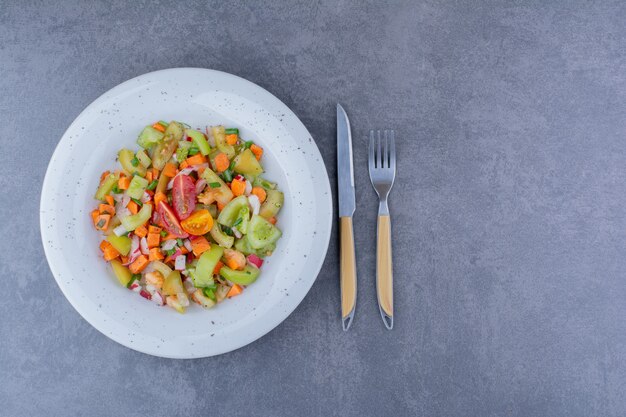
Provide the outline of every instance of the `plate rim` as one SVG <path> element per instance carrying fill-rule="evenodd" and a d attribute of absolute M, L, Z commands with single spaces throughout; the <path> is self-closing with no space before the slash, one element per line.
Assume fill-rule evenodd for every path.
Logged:
<path fill-rule="evenodd" d="M 44 207 L 45 202 L 49 200 L 53 161 L 57 159 L 60 149 L 68 134 L 77 122 L 93 108 L 101 104 L 111 92 L 133 82 L 139 78 L 160 76 L 180 72 L 202 72 L 208 74 L 213 74 L 232 79 L 236 82 L 246 84 L 251 88 L 275 101 L 294 116 L 294 120 L 312 139 L 313 136 L 295 112 L 271 92 L 257 84 L 240 76 L 223 71 L 199 67 L 172 67 L 144 73 L 131 78 L 116 85 L 105 91 L 87 105 L 71 122 L 61 136 L 50 157 L 42 183 L 39 206 L 39 221 L 41 241 L 48 266 L 57 285 L 66 299 L 81 318 L 109 339 L 127 348 L 152 356 L 173 359 L 195 359 L 216 356 L 235 351 L 255 342 L 271 332 L 282 323 L 291 315 L 307 296 L 318 277 L 328 254 L 334 221 L 334 201 L 326 164 L 315 140 L 309 141 L 315 156 L 319 157 L 320 163 L 324 168 L 321 177 L 327 195 L 326 204 L 330 217 L 326 230 L 318 231 L 318 238 L 324 232 L 327 238 L 320 242 L 324 242 L 322 253 L 315 265 L 313 277 L 308 283 L 303 283 L 306 287 L 301 298 L 295 303 L 288 305 L 284 314 L 271 323 L 267 329 L 254 334 L 232 348 L 219 349 L 212 353 L 189 354 L 189 352 L 178 355 L 165 353 L 147 349 L 140 345 L 131 345 L 105 332 L 93 318 L 88 318 L 83 315 L 76 299 L 70 295 L 67 289 L 58 276 L 60 272 L 51 260 L 53 255 L 45 242 L 53 236 L 44 225 L 45 216 Z"/>

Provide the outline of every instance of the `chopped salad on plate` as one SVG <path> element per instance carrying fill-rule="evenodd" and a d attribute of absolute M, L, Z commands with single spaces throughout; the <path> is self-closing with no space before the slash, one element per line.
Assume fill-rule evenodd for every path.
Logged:
<path fill-rule="evenodd" d="M 211 308 L 226 299 L 239 295 L 259 277 L 264 258 L 272 254 L 282 233 L 277 226 L 277 217 L 285 197 L 275 184 L 263 178 L 262 147 L 241 138 L 238 129 L 221 126 L 207 127 L 204 133 L 178 121 L 160 122 L 144 127 L 137 140 L 140 150 L 121 149 L 118 154 L 119 169 L 103 172 L 95 197 L 100 203 L 91 213 L 94 228 L 104 234 L 100 247 L 104 260 L 108 262 L 120 284 L 161 306 L 168 305 L 182 314 L 192 301 L 205 308 Z"/>

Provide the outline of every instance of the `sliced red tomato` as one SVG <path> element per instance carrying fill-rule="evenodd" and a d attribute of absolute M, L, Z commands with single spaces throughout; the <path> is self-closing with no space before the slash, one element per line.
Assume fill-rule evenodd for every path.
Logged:
<path fill-rule="evenodd" d="M 181 238 L 185 238 L 189 236 L 182 228 L 176 216 L 171 208 L 164 201 L 160 201 L 158 208 L 158 211 L 160 219 L 161 224 L 165 230 L 174 235 Z"/>
<path fill-rule="evenodd" d="M 183 220 L 189 217 L 195 208 L 196 202 L 196 190 L 194 182 L 188 175 L 178 175 L 173 179 L 172 198 L 173 209 L 180 220 Z"/>
<path fill-rule="evenodd" d="M 213 219 L 209 211 L 205 209 L 196 211 L 192 214 L 186 219 L 181 222 L 182 229 L 188 233 L 192 235 L 199 236 L 208 233 L 213 225 Z"/>

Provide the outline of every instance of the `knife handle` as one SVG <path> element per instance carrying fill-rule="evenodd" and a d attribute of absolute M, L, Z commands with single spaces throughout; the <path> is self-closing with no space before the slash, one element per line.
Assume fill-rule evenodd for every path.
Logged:
<path fill-rule="evenodd" d="M 386 327 L 390 330 L 393 328 L 393 276 L 390 216 L 387 214 L 378 216 L 377 227 L 377 277 L 376 282 L 378 303 L 381 316 Z"/>
<path fill-rule="evenodd" d="M 341 305 L 342 325 L 344 331 L 348 330 L 352 322 L 356 304 L 357 287 L 355 253 L 353 229 L 352 217 L 340 217 L 340 276 L 341 298 Z"/>

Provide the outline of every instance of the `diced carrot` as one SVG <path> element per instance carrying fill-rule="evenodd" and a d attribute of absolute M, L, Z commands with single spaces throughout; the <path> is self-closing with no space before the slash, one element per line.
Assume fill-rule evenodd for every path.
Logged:
<path fill-rule="evenodd" d="M 145 179 L 148 180 L 150 183 L 153 179 L 153 174 L 151 170 L 149 170 L 146 172 Z"/>
<path fill-rule="evenodd" d="M 181 254 L 185 255 L 190 252 L 189 251 L 186 247 L 182 246 L 184 247 L 180 247 L 180 250 Z"/>
<path fill-rule="evenodd" d="M 225 138 L 227 142 L 227 144 L 231 145 L 235 145 L 236 144 L 238 139 L 238 135 L 236 134 L 228 134 L 230 135 L 226 135 Z"/>
<path fill-rule="evenodd" d="M 142 271 L 146 268 L 149 263 L 149 262 L 148 258 L 144 255 L 140 255 L 136 260 L 129 265 L 129 270 L 134 274 L 136 274 Z"/>
<path fill-rule="evenodd" d="M 218 211 L 224 210 L 223 209 L 225 206 L 225 204 L 222 204 L 222 203 L 218 201 L 217 204 Z"/>
<path fill-rule="evenodd" d="M 107 195 L 106 194 L 105 199 L 108 205 L 114 206 L 115 204 L 115 202 L 112 196 L 111 195 Z"/>
<path fill-rule="evenodd" d="M 151 233 L 157 233 L 157 234 L 161 232 L 162 228 L 153 225 L 149 225 L 148 232 Z"/>
<path fill-rule="evenodd" d="M 108 241 L 104 240 L 102 240 L 99 246 L 100 250 L 103 252 L 105 251 L 107 247 L 111 245 Z"/>
<path fill-rule="evenodd" d="M 161 192 L 157 192 L 154 197 L 154 202 L 156 207 L 158 207 L 160 202 L 163 201 L 167 202 L 167 198 L 166 194 Z"/>
<path fill-rule="evenodd" d="M 265 190 L 261 187 L 253 187 L 252 190 L 252 194 L 257 196 L 260 202 L 262 203 L 266 200 L 267 194 Z"/>
<path fill-rule="evenodd" d="M 118 257 L 121 254 L 107 241 L 102 241 L 100 245 L 100 249 L 102 250 L 103 254 L 105 260 L 109 261 Z"/>
<path fill-rule="evenodd" d="M 127 207 L 132 214 L 136 214 L 139 210 L 139 208 L 138 204 L 131 200 L 128 204 Z"/>
<path fill-rule="evenodd" d="M 121 260 L 122 264 L 126 264 L 128 262 L 129 258 L 128 256 L 120 256 L 120 262 Z"/>
<path fill-rule="evenodd" d="M 215 158 L 215 167 L 218 172 L 222 172 L 228 169 L 230 162 L 227 155 L 224 153 L 219 153 Z"/>
<path fill-rule="evenodd" d="M 129 187 L 131 180 L 129 177 L 120 177 L 118 181 L 118 188 L 122 190 L 126 190 Z"/>
<path fill-rule="evenodd" d="M 158 122 L 151 126 L 155 129 L 161 132 L 165 132 L 165 127 L 160 124 Z"/>
<path fill-rule="evenodd" d="M 234 259 L 232 258 L 227 260 L 227 266 L 232 269 L 235 270 L 241 269 L 239 263 Z"/>
<path fill-rule="evenodd" d="M 108 171 L 104 171 L 101 175 L 100 180 L 100 182 L 101 184 L 110 173 L 110 171 L 106 170 Z"/>
<path fill-rule="evenodd" d="M 100 215 L 100 213 L 98 209 L 96 209 L 91 212 L 91 215 L 94 226 L 96 225 L 98 216 Z"/>
<path fill-rule="evenodd" d="M 179 238 L 175 235 L 171 233 L 169 233 L 162 239 L 164 241 L 169 240 L 176 239 Z"/>
<path fill-rule="evenodd" d="M 111 217 L 111 215 L 107 214 L 102 214 L 97 217 L 95 225 L 97 230 L 100 230 L 105 231 L 108 227 Z"/>
<path fill-rule="evenodd" d="M 154 180 L 158 179 L 159 175 L 159 170 L 155 168 L 152 168 L 152 170 L 153 180 Z"/>
<path fill-rule="evenodd" d="M 235 179 L 232 180 L 230 187 L 234 195 L 237 196 L 243 195 L 245 190 L 245 181 L 242 181 Z"/>
<path fill-rule="evenodd" d="M 204 174 L 203 173 L 206 169 L 206 167 L 204 166 L 199 168 L 198 168 L 197 172 L 199 177 L 200 177 Z"/>
<path fill-rule="evenodd" d="M 213 275 L 214 274 L 218 275 L 221 269 L 224 265 L 224 264 L 220 259 L 216 265 L 213 271 Z"/>
<path fill-rule="evenodd" d="M 160 240 L 160 234 L 158 233 L 148 233 L 147 238 L 147 243 L 149 248 L 151 248 L 159 246 Z"/>
<path fill-rule="evenodd" d="M 201 236 L 191 240 L 192 249 L 195 256 L 198 257 L 203 253 L 210 249 L 210 244 L 207 239 L 203 236 Z"/>
<path fill-rule="evenodd" d="M 179 165 L 179 169 L 182 169 L 180 170 L 187 168 L 189 165 L 187 161 L 186 160 L 182 162 Z"/>
<path fill-rule="evenodd" d="M 252 144 L 250 147 L 250 149 L 255 156 L 257 160 L 260 160 L 262 155 L 263 155 L 263 149 L 257 145 L 256 144 Z"/>
<path fill-rule="evenodd" d="M 206 163 L 206 158 L 200 153 L 197 154 L 192 156 L 188 158 L 187 158 L 185 162 L 190 166 Z"/>
<path fill-rule="evenodd" d="M 276 224 L 277 220 L 275 217 L 271 217 L 268 221 L 272 224 Z"/>
<path fill-rule="evenodd" d="M 107 204 L 100 204 L 99 207 L 99 212 L 102 214 L 106 214 L 115 215 L 115 207 L 111 205 Z"/>
<path fill-rule="evenodd" d="M 163 175 L 164 175 L 171 178 L 175 176 L 176 174 L 176 165 L 170 162 L 168 162 L 163 169 L 162 174 Z"/>
<path fill-rule="evenodd" d="M 164 256 L 159 248 L 151 248 L 149 254 L 149 261 L 161 260 L 164 259 Z"/>
<path fill-rule="evenodd" d="M 243 289 L 240 285 L 236 284 L 234 284 L 231 288 L 227 294 L 227 297 L 230 298 L 238 295 L 242 293 Z"/>
<path fill-rule="evenodd" d="M 141 238 L 146 236 L 148 233 L 148 231 L 146 227 L 142 225 L 142 226 L 137 227 L 134 231 L 134 234 Z"/>

